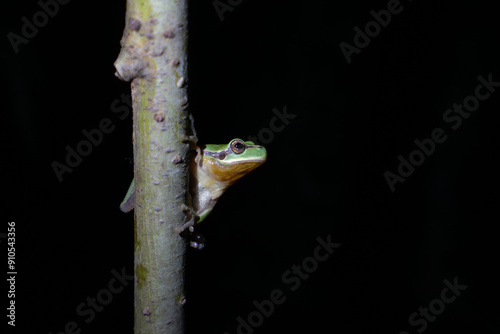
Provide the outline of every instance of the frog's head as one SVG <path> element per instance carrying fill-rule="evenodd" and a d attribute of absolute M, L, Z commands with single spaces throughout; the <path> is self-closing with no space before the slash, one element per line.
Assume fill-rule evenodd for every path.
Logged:
<path fill-rule="evenodd" d="M 267 158 L 267 154 L 266 150 L 263 146 L 257 145 L 250 141 L 244 141 L 240 139 L 232 139 L 229 144 L 215 145 L 207 145 L 203 150 L 203 168 L 209 172 L 210 176 L 218 181 L 225 182 L 232 184 L 245 175 L 249 173 L 264 163 Z"/>

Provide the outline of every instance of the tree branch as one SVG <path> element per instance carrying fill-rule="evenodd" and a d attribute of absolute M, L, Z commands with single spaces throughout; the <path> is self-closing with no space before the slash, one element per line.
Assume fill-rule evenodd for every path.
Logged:
<path fill-rule="evenodd" d="M 184 328 L 182 306 L 185 302 L 183 276 L 186 244 L 175 229 L 185 223 L 186 217 L 181 208 L 181 204 L 187 204 L 187 194 L 189 159 L 189 145 L 187 141 L 189 122 L 187 107 L 187 93 L 185 87 L 187 71 L 187 0 L 127 0 L 126 25 L 121 42 L 121 51 L 115 63 L 116 74 L 121 80 L 132 81 L 134 154 L 135 198 L 135 334 L 182 333 Z"/>

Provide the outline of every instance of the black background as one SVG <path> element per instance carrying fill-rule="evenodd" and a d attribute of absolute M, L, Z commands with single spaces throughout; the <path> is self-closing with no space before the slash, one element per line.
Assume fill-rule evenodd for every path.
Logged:
<path fill-rule="evenodd" d="M 425 333 L 499 333 L 498 301 L 497 244 L 499 165 L 497 161 L 500 92 L 493 93 L 455 132 L 442 118 L 445 110 L 473 95 L 480 75 L 500 82 L 498 12 L 488 3 L 443 1 L 402 1 L 403 10 L 348 63 L 338 45 L 343 41 L 353 45 L 354 26 L 362 28 L 373 19 L 369 11 L 385 9 L 388 1 L 338 2 L 243 1 L 221 21 L 210 1 L 193 1 L 190 6 L 189 101 L 201 143 L 225 143 L 236 136 L 246 139 L 269 126 L 275 108 L 297 116 L 265 143 L 270 158 L 266 164 L 228 191 L 200 230 L 208 240 L 204 251 L 189 250 L 187 257 L 186 308 L 187 333 L 237 333 L 237 317 L 246 318 L 255 308 L 251 302 L 266 300 L 274 289 L 282 289 L 287 299 L 253 332 L 262 334 L 292 331 L 342 333 L 416 333 L 421 326 L 409 326 L 408 317 L 440 296 L 446 278 L 469 287 L 425 328 Z M 76 311 L 78 305 L 107 287 L 113 269 L 133 273 L 133 216 L 117 209 L 132 177 L 131 115 L 122 120 L 111 110 L 111 103 L 130 91 L 130 85 L 114 77 L 114 66 L 124 25 L 125 1 L 90 2 L 77 0 L 60 6 L 58 13 L 15 53 L 6 35 L 10 32 L 20 34 L 23 16 L 30 18 L 40 9 L 35 0 L 3 3 L 1 41 L 2 114 L 1 129 L 2 171 L 1 232 L 7 233 L 7 222 L 16 221 L 16 329 L 18 333 L 60 333 L 69 321 L 75 321 L 83 333 L 133 333 L 133 288 L 131 283 L 88 323 Z M 74 148 L 84 137 L 81 131 L 95 129 L 103 118 L 110 118 L 116 128 L 60 183 L 50 165 L 55 161 L 64 162 L 67 145 Z M 442 127 L 448 138 L 392 193 L 383 175 L 387 171 L 397 173 L 399 154 L 407 158 L 416 148 L 413 140 L 429 138 L 433 129 Z M 282 279 L 283 273 L 313 254 L 318 239 L 329 236 L 341 246 L 293 292 Z M 7 261 L 6 238 L 2 238 L 2 261 Z"/>

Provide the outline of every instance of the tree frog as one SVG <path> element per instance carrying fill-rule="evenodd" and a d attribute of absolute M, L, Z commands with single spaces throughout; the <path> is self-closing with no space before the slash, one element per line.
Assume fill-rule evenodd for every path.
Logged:
<path fill-rule="evenodd" d="M 190 164 L 190 176 L 189 180 L 190 196 L 190 206 L 188 209 L 191 213 L 191 219 L 178 230 L 179 234 L 187 228 L 192 232 L 192 228 L 195 223 L 200 223 L 207 218 L 220 197 L 227 188 L 265 162 L 267 158 L 267 153 L 265 148 L 250 141 L 245 141 L 237 138 L 230 141 L 229 144 L 210 144 L 199 147 L 194 144 L 197 154 L 192 157 Z M 132 210 L 134 206 L 134 200 L 135 186 L 133 180 L 120 208 L 124 212 L 128 212 Z"/>

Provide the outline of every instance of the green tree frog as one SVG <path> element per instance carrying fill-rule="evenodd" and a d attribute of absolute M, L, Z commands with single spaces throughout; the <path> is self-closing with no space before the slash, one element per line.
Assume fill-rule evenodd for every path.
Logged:
<path fill-rule="evenodd" d="M 191 231 L 195 223 L 200 223 L 207 218 L 220 197 L 227 188 L 265 162 L 267 158 L 267 153 L 265 148 L 250 141 L 244 141 L 240 139 L 233 139 L 227 144 L 210 144 L 199 147 L 194 144 L 197 154 L 192 157 L 190 165 L 190 177 L 189 181 L 190 195 L 190 206 L 188 209 L 191 213 L 191 218 L 186 224 L 179 228 L 179 234 L 187 228 Z M 132 210 L 134 206 L 134 200 L 135 186 L 133 180 L 120 208 L 124 212 L 128 212 Z"/>

